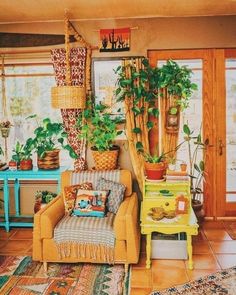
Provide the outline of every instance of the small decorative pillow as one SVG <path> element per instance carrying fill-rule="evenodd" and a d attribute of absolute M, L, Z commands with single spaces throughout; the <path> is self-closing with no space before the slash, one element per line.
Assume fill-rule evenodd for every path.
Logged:
<path fill-rule="evenodd" d="M 85 183 L 68 186 L 65 186 L 64 189 L 64 198 L 65 210 L 66 214 L 70 214 L 72 211 L 74 207 L 75 199 L 76 199 L 77 191 L 80 189 L 89 190 L 93 190 L 92 183 L 86 182 Z"/>
<path fill-rule="evenodd" d="M 101 190 L 109 190 L 110 192 L 107 203 L 108 212 L 109 211 L 116 214 L 122 201 L 123 201 L 125 189 L 126 189 L 125 185 L 112 181 L 102 178 L 97 181 L 96 189 Z"/>
<path fill-rule="evenodd" d="M 72 214 L 76 216 L 85 216 L 104 217 L 105 215 L 105 205 L 107 197 L 108 192 L 107 191 L 103 191 L 83 190 L 78 190 L 77 193 L 75 204 Z"/>

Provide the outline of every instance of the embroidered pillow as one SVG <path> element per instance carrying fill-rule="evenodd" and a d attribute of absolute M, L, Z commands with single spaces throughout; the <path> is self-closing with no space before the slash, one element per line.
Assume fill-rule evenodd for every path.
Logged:
<path fill-rule="evenodd" d="M 75 199 L 76 199 L 77 191 L 80 189 L 89 190 L 93 190 L 92 183 L 86 182 L 85 183 L 68 186 L 65 186 L 64 189 L 64 196 L 65 212 L 68 214 L 70 214 L 72 211 L 74 207 Z"/>
<path fill-rule="evenodd" d="M 109 190 L 110 192 L 107 203 L 107 207 L 108 211 L 109 211 L 116 214 L 122 201 L 123 201 L 125 189 L 126 189 L 125 185 L 112 181 L 104 179 L 105 178 L 100 178 L 97 182 L 96 189 L 101 190 Z"/>
<path fill-rule="evenodd" d="M 74 207 L 72 214 L 72 215 L 79 216 L 85 216 L 104 217 L 105 215 L 105 205 L 107 197 L 108 192 L 106 191 L 102 191 L 96 190 L 98 191 L 90 190 L 82 190 L 78 189 Z"/>

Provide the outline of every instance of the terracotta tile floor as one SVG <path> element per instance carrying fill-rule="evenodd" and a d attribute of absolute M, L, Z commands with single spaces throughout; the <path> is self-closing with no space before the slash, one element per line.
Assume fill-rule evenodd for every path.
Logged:
<path fill-rule="evenodd" d="M 164 259 L 160 260 L 152 260 L 152 265 L 150 269 L 145 268 L 146 257 L 145 254 L 145 238 L 142 236 L 142 242 L 139 263 L 132 266 L 131 287 L 131 295 L 147 295 L 153 290 L 160 290 L 169 287 L 187 282 L 209 274 L 218 270 L 236 265 L 236 241 L 233 241 L 225 230 L 223 224 L 220 222 L 206 221 L 200 230 L 198 236 L 193 237 L 193 250 L 194 270 L 189 270 L 186 261 L 182 260 L 168 260 Z M 31 255 L 32 251 L 32 229 L 28 228 L 14 228 L 7 234 L 3 228 L 0 228 L 0 255 Z"/>

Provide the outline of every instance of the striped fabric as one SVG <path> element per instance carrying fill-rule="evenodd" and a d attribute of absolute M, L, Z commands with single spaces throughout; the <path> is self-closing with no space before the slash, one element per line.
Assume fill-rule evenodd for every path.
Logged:
<path fill-rule="evenodd" d="M 115 182 L 119 182 L 120 180 L 120 170 L 112 170 L 108 171 L 104 170 L 105 171 L 82 171 L 78 173 L 72 173 L 71 175 L 71 179 L 70 184 L 72 185 L 88 182 L 92 183 L 93 187 L 96 187 L 99 179 L 104 178 Z"/>
<path fill-rule="evenodd" d="M 61 257 L 68 257 L 72 255 L 83 258 L 88 256 L 94 260 L 101 259 L 108 263 L 114 263 L 114 251 L 115 237 L 113 229 L 114 214 L 108 212 L 107 217 L 101 218 L 91 217 L 87 217 L 65 216 L 57 225 L 54 230 L 54 240 L 57 245 L 58 251 Z"/>

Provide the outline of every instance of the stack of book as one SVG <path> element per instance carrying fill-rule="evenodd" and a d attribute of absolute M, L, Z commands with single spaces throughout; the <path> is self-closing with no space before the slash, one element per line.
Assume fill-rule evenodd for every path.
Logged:
<path fill-rule="evenodd" d="M 187 172 L 185 171 L 177 171 L 167 170 L 166 175 L 166 181 L 170 182 L 174 182 L 189 181 L 189 177 Z"/>

